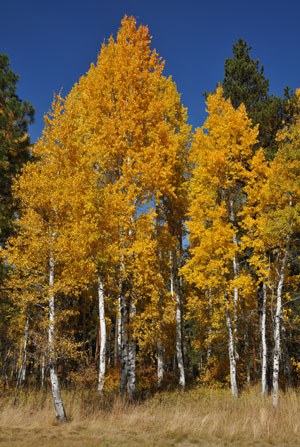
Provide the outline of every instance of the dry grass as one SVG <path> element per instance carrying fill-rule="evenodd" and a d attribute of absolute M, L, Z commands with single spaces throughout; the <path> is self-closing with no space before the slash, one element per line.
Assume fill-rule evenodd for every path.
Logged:
<path fill-rule="evenodd" d="M 16 407 L 8 398 L 0 400 L 0 446 L 29 447 L 108 447 L 116 446 L 127 447 L 163 447 L 176 446 L 180 447 L 257 446 L 300 446 L 300 395 L 294 392 L 281 396 L 280 405 L 276 412 L 272 407 L 270 399 L 262 399 L 258 390 L 254 389 L 245 393 L 237 400 L 232 399 L 229 392 L 203 390 L 199 389 L 183 394 L 172 393 L 168 394 L 158 394 L 144 403 L 129 405 L 118 399 L 99 402 L 97 396 L 85 395 L 77 396 L 70 393 L 64 396 L 68 413 L 71 419 L 67 424 L 60 425 L 54 419 L 51 399 L 39 394 L 23 395 Z"/>

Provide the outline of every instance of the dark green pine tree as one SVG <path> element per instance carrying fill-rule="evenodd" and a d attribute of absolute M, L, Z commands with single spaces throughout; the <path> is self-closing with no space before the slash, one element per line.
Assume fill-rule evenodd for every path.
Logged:
<path fill-rule="evenodd" d="M 22 166 L 29 158 L 29 152 L 30 142 L 28 134 L 28 125 L 33 122 L 34 114 L 34 108 L 26 101 L 21 100 L 16 93 L 19 76 L 14 73 L 10 68 L 10 62 L 7 54 L 0 54 L 0 244 L 3 246 L 11 232 L 13 216 L 16 211 L 12 203 L 12 195 L 11 191 L 12 181 Z"/>
<path fill-rule="evenodd" d="M 250 48 L 244 40 L 240 39 L 233 46 L 233 57 L 225 59 L 224 72 L 224 78 L 221 84 L 223 88 L 225 97 L 230 98 L 233 105 L 236 109 L 241 103 L 244 103 L 249 113 L 255 114 L 261 103 L 267 100 L 269 88 L 269 80 L 264 77 L 264 67 L 260 65 L 259 60 L 253 60 L 250 56 L 251 46 Z"/>
<path fill-rule="evenodd" d="M 290 89 L 286 88 L 284 92 L 283 98 L 269 94 L 269 81 L 264 75 L 264 69 L 259 60 L 253 60 L 250 55 L 251 47 L 243 39 L 239 39 L 233 46 L 233 57 L 225 59 L 224 72 L 224 78 L 221 84 L 223 88 L 225 97 L 230 98 L 233 105 L 236 109 L 241 103 L 245 104 L 248 114 L 254 124 L 259 124 L 259 143 L 263 147 L 268 158 L 272 158 L 277 151 L 276 132 L 291 118 L 291 101 L 293 102 L 294 93 Z"/>
<path fill-rule="evenodd" d="M 13 226 L 13 220 L 18 210 L 12 200 L 12 183 L 13 179 L 20 170 L 23 164 L 29 160 L 30 156 L 30 142 L 28 134 L 28 125 L 33 122 L 34 114 L 34 109 L 28 102 L 20 99 L 17 94 L 17 85 L 19 77 L 10 68 L 10 62 L 8 56 L 4 54 L 0 54 L 0 246 L 5 247 L 7 239 L 11 235 Z M 8 357 L 11 341 L 8 337 L 10 305 L 3 282 L 6 276 L 6 271 L 8 267 L 0 260 L 0 380 L 6 383 L 7 379 Z"/>

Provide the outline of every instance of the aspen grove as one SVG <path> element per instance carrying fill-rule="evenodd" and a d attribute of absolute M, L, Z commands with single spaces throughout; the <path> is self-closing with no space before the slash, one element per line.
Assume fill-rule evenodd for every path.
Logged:
<path fill-rule="evenodd" d="M 63 400 L 64 389 L 94 389 L 101 400 L 104 394 L 120 393 L 130 401 L 158 390 L 196 386 L 230 387 L 233 396 L 237 398 L 246 386 L 259 383 L 263 396 L 271 392 L 274 406 L 278 406 L 279 390 L 296 385 L 300 372 L 299 236 L 300 232 L 300 96 L 297 92 L 281 103 L 263 93 L 260 107 L 267 107 L 271 100 L 285 110 L 272 129 L 266 123 L 266 112 L 262 127 L 258 118 L 251 120 L 250 105 L 230 100 L 230 87 L 221 84 L 207 98 L 207 118 L 203 126 L 193 132 L 174 80 L 164 75 L 164 61 L 151 46 L 151 37 L 146 26 L 137 26 L 135 18 L 125 16 L 117 35 L 103 44 L 97 60 L 66 96 L 55 95 L 41 138 L 31 148 L 30 159 L 14 178 L 12 192 L 16 209 L 13 230 L 1 250 L 1 259 L 6 272 L 1 283 L 0 379 L 2 388 L 17 397 L 22 387 L 51 389 L 56 417 L 62 423 L 68 419 Z M 240 41 L 240 46 L 248 57 L 249 49 Z M 273 138 L 264 136 L 269 128 Z"/>

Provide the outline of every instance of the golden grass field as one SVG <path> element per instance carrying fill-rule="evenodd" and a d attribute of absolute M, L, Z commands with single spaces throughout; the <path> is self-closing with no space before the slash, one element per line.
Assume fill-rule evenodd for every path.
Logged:
<path fill-rule="evenodd" d="M 273 410 L 270 397 L 263 399 L 259 394 L 259 390 L 255 388 L 246 392 L 237 400 L 232 399 L 229 391 L 199 389 L 183 393 L 160 393 L 142 403 L 126 404 L 119 399 L 114 400 L 106 398 L 100 402 L 96 396 L 85 394 L 78 395 L 70 393 L 63 395 L 70 420 L 67 424 L 58 424 L 55 419 L 50 397 L 37 393 L 21 395 L 17 405 L 13 405 L 11 399 L 3 397 L 0 402 L 0 446 L 27 447 L 161 447 L 177 446 L 179 447 L 262 446 L 300 446 L 300 394 L 292 391 L 281 396 L 278 410 Z"/>

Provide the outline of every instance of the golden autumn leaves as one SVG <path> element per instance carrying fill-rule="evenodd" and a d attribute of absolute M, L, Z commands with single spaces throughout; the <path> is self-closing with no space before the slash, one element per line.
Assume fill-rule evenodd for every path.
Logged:
<path fill-rule="evenodd" d="M 204 303 L 201 307 L 193 297 L 189 306 L 189 310 L 196 313 L 198 321 L 208 325 L 210 334 L 206 343 L 213 344 L 213 334 L 218 341 L 220 331 L 219 324 L 226 317 L 229 340 L 230 375 L 233 394 L 237 396 L 237 364 L 242 352 L 245 371 L 250 378 L 249 357 L 249 337 L 258 336 L 264 337 L 260 344 L 266 344 L 266 315 L 276 313 L 272 323 L 274 332 L 273 381 L 273 402 L 276 407 L 278 400 L 278 383 L 281 322 L 283 318 L 282 303 L 292 239 L 299 230 L 299 195 L 300 191 L 299 170 L 299 117 L 295 116 L 293 123 L 277 136 L 282 142 L 274 161 L 267 162 L 262 149 L 257 148 L 258 127 L 254 128 L 242 104 L 236 111 L 228 100 L 223 99 L 222 91 L 219 87 L 215 94 L 210 96 L 207 102 L 209 116 L 202 129 L 198 129 L 191 147 L 190 157 L 194 166 L 189 191 L 189 214 L 190 248 L 191 258 L 182 269 L 185 279 L 199 290 L 198 297 Z M 259 309 L 263 316 L 259 334 L 255 333 L 257 301 L 257 294 L 260 288 L 264 291 L 263 309 Z M 262 379 L 264 394 L 266 391 L 266 374 Z M 256 369 L 255 358 L 250 366 Z M 274 293 L 277 301 L 270 304 L 269 300 L 274 300 Z"/>
<path fill-rule="evenodd" d="M 299 155 L 297 149 L 300 125 L 297 116 L 291 127 L 281 134 L 282 146 L 272 163 L 266 161 L 262 150 L 257 148 L 258 127 L 253 127 L 242 104 L 237 110 L 225 99 L 221 88 L 207 98 L 208 118 L 193 138 L 175 83 L 163 75 L 164 62 L 150 46 L 151 40 L 147 27 L 137 27 L 134 19 L 125 17 L 116 39 L 111 38 L 102 47 L 97 61 L 73 88 L 66 99 L 55 97 L 51 114 L 46 117 L 43 135 L 32 149 L 34 161 L 27 165 L 15 183 L 15 198 L 21 205 L 21 213 L 16 223 L 17 229 L 8 246 L 7 255 L 12 268 L 8 283 L 18 325 L 24 324 L 25 315 L 29 315 L 36 351 L 47 352 L 47 301 L 50 294 L 54 294 L 57 325 L 55 339 L 57 359 L 75 359 L 80 337 L 76 336 L 76 325 L 86 308 L 95 308 L 97 278 L 102 280 L 106 312 L 102 316 L 115 342 L 114 353 L 116 368 L 122 361 L 118 337 L 134 342 L 136 361 L 143 370 L 157 362 L 159 348 L 162 353 L 163 365 L 172 363 L 177 352 L 185 350 L 183 322 L 197 321 L 191 337 L 199 336 L 207 353 L 205 362 L 218 362 L 218 354 L 228 342 L 232 343 L 230 371 L 231 378 L 250 368 L 250 343 L 258 343 L 259 333 L 256 329 L 257 288 L 264 281 L 269 291 L 276 288 L 280 279 L 277 273 L 287 249 L 286 242 L 299 228 Z M 188 227 L 190 248 L 188 259 L 183 257 L 184 221 Z M 49 285 L 49 258 L 55 266 L 54 283 Z M 121 321 L 121 297 L 126 310 L 126 322 Z M 239 370 L 235 364 L 242 356 L 243 360 Z M 98 319 L 94 315 L 92 323 L 98 328 Z"/>
<path fill-rule="evenodd" d="M 134 317 L 124 323 L 125 331 L 130 330 L 130 337 L 139 339 L 140 357 L 146 353 L 155 356 L 157 337 L 164 337 L 160 328 L 174 319 L 169 314 L 169 308 L 174 310 L 168 286 L 169 276 L 169 251 L 178 249 L 177 235 L 181 232 L 183 213 L 181 204 L 185 203 L 183 183 L 190 126 L 186 122 L 187 118 L 174 82 L 162 75 L 163 64 L 156 52 L 151 50 L 148 29 L 142 26 L 137 28 L 134 18 L 124 18 L 116 42 L 112 37 L 107 45 L 103 45 L 96 66 L 92 65 L 86 76 L 82 77 L 65 100 L 58 96 L 54 100 L 52 112 L 46 117 L 43 135 L 33 149 L 34 162 L 26 166 L 15 185 L 15 197 L 22 205 L 22 213 L 17 223 L 18 235 L 10 241 L 8 252 L 13 269 L 9 281 L 9 287 L 17 292 L 15 303 L 21 314 L 29 311 L 33 322 L 42 307 L 47 325 L 47 298 L 50 292 L 55 294 L 57 356 L 68 359 L 73 356 L 73 342 L 62 343 L 63 339 L 72 340 L 71 333 L 76 333 L 76 323 L 82 310 L 82 300 L 89 300 L 87 289 L 93 295 L 97 281 L 97 276 L 101 276 L 107 310 L 106 322 L 109 328 L 118 326 L 120 314 L 120 293 L 126 289 L 126 308 L 136 308 Z M 53 257 L 55 283 L 48 287 L 49 257 Z M 47 350 L 45 327 L 33 329 L 41 333 L 45 344 L 39 348 Z M 36 285 L 30 280 L 36 276 Z"/>

